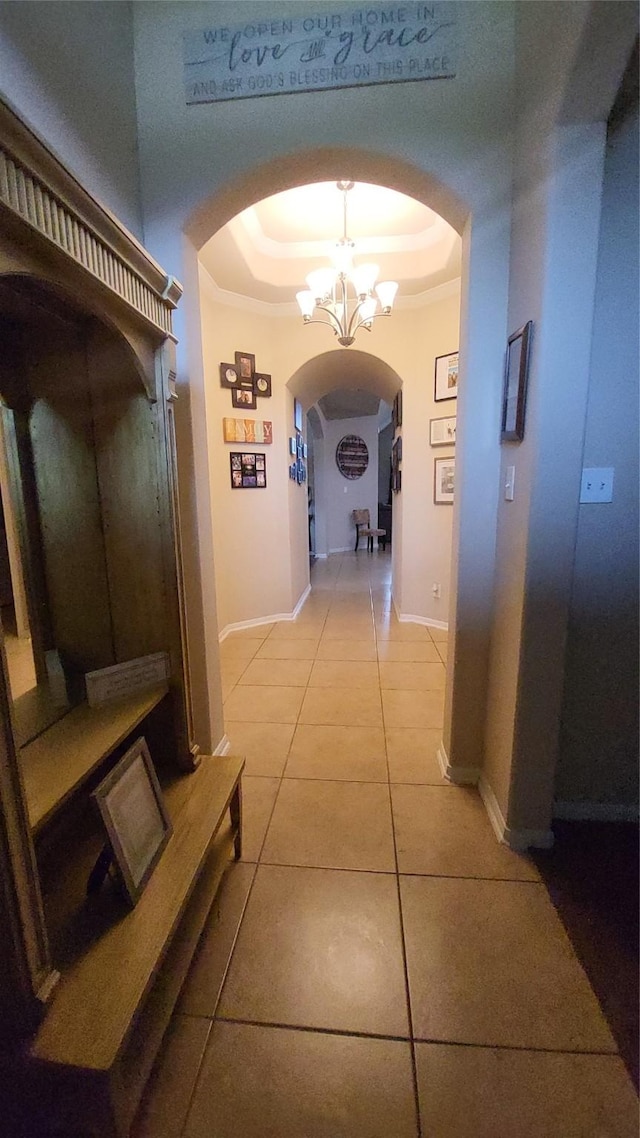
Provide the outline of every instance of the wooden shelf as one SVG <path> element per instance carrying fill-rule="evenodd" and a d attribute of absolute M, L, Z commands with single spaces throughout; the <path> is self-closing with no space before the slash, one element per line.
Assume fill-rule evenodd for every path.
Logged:
<path fill-rule="evenodd" d="M 131 910 L 105 892 L 105 911 L 110 913 L 110 922 L 83 951 L 79 958 L 65 971 L 48 1012 L 31 1046 L 31 1058 L 83 1072 L 83 1076 L 110 1074 L 125 1049 L 135 1023 L 195 887 L 218 832 L 222 828 L 245 761 L 236 757 L 205 758 L 194 772 L 177 779 L 164 795 L 175 830 L 137 906 Z M 229 835 L 223 845 L 228 857 Z"/>
<path fill-rule="evenodd" d="M 37 832 L 82 783 L 86 781 L 103 760 L 121 743 L 164 698 L 168 690 L 167 685 L 159 685 L 151 689 L 93 708 L 84 703 L 70 711 L 58 722 L 20 750 L 20 764 L 32 832 Z"/>

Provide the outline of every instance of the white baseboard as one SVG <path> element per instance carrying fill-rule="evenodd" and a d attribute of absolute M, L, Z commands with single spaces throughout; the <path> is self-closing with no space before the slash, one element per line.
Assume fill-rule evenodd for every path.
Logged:
<path fill-rule="evenodd" d="M 447 631 L 448 631 L 448 622 L 413 614 L 397 613 L 399 622 L 410 622 Z"/>
<path fill-rule="evenodd" d="M 554 802 L 553 817 L 563 820 L 584 821 L 638 822 L 640 814 L 638 806 L 632 804 L 595 803 L 580 801 L 576 802 Z"/>
<path fill-rule="evenodd" d="M 553 846 L 554 838 L 551 830 L 515 830 L 508 827 L 497 799 L 490 785 L 482 774 L 478 784 L 479 790 L 492 826 L 499 841 L 515 851 L 523 851 L 531 847 L 549 849 Z"/>
<path fill-rule="evenodd" d="M 267 615 L 252 619 L 228 624 L 219 633 L 219 642 L 221 643 L 233 632 L 244 630 L 276 622 L 289 622 L 294 620 L 298 615 L 311 591 L 311 585 L 309 584 L 304 591 L 298 601 L 293 611 L 288 613 L 279 613 Z"/>
<path fill-rule="evenodd" d="M 450 764 L 443 742 L 441 741 L 437 750 L 437 758 L 443 778 L 456 785 L 477 785 L 480 774 L 478 768 L 454 766 Z"/>
<path fill-rule="evenodd" d="M 392 596 L 392 603 L 395 614 L 399 622 L 410 622 L 419 624 L 428 627 L 437 628 L 448 632 L 448 622 L 438 620 L 422 616 L 404 613 L 399 610 L 395 597 Z"/>
<path fill-rule="evenodd" d="M 231 745 L 230 741 L 226 733 L 213 751 L 213 756 L 217 756 L 221 757 L 226 755 L 229 753 Z"/>

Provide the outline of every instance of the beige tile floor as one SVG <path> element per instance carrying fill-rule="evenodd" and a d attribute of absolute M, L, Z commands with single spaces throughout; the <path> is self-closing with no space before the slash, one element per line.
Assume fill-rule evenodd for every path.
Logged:
<path fill-rule="evenodd" d="M 602 1013 L 531 861 L 497 844 L 477 792 L 448 785 L 441 777 L 436 755 L 442 723 L 447 633 L 397 622 L 390 601 L 390 556 L 363 552 L 331 558 L 313 568 L 313 590 L 298 621 L 254 628 L 221 645 L 226 729 L 234 753 L 246 755 L 244 858 L 226 873 L 133 1132 L 136 1138 L 629 1138 L 637 1134 L 637 1101 Z"/>

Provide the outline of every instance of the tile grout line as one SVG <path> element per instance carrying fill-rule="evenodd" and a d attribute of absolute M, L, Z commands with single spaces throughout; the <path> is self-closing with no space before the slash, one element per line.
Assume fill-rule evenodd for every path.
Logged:
<path fill-rule="evenodd" d="M 400 932 L 407 1013 L 409 1032 L 413 1089 L 417 1131 L 417 1138 L 422 1138 L 423 1132 L 420 1106 L 417 1064 L 413 1024 L 406 944 L 402 906 L 396 832 L 394 816 L 385 722 L 384 704 L 382 698 L 382 689 L 380 685 L 380 696 L 387 779 L 389 805 L 395 866 L 396 891 Z M 374 622 L 374 632 L 379 680 L 380 684 L 380 662 L 378 652 L 378 642 L 377 629 Z M 373 597 L 371 593 L 372 609 L 373 607 Z"/>

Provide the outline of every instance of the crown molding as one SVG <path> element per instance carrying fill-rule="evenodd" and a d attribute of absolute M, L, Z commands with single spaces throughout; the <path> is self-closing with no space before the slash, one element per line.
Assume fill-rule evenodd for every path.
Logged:
<path fill-rule="evenodd" d="M 326 258 L 328 242 L 326 238 L 294 241 L 278 241 L 267 236 L 264 232 L 254 207 L 250 207 L 230 221 L 229 227 L 236 242 L 243 249 L 245 256 L 253 249 L 269 259 L 278 260 Z M 444 219 L 435 215 L 431 225 L 417 233 L 400 234 L 393 236 L 357 237 L 356 242 L 358 254 L 369 254 L 374 255 L 424 251 L 450 236 L 455 239 L 455 233 Z"/>
<path fill-rule="evenodd" d="M 220 288 L 203 264 L 199 261 L 199 274 L 201 285 L 211 298 L 218 303 L 257 315 L 272 318 L 299 316 L 299 310 L 297 302 L 273 303 L 242 295 Z M 400 297 L 395 302 L 394 311 L 406 309 L 420 309 L 453 296 L 459 296 L 461 289 L 461 278 L 457 277 L 452 280 L 443 283 L 416 295 Z"/>

